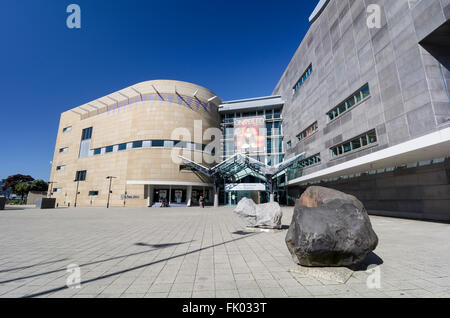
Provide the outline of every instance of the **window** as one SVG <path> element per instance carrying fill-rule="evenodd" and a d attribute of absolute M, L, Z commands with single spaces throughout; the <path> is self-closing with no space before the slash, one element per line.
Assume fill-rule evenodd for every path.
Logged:
<path fill-rule="evenodd" d="M 85 170 L 83 171 L 78 171 L 76 172 L 76 176 L 75 181 L 85 181 L 86 179 L 87 171 Z"/>
<path fill-rule="evenodd" d="M 164 140 L 152 140 L 152 147 L 164 147 Z"/>
<path fill-rule="evenodd" d="M 101 153 L 101 148 L 98 148 L 94 149 L 94 155 L 100 155 Z"/>
<path fill-rule="evenodd" d="M 99 195 L 99 191 L 89 191 L 89 196 L 98 196 Z"/>
<path fill-rule="evenodd" d="M 92 135 L 92 132 L 93 128 L 91 127 L 89 128 L 83 129 L 82 134 L 82 140 L 86 140 L 91 139 Z"/>
<path fill-rule="evenodd" d="M 68 127 L 63 128 L 63 133 L 70 132 L 72 130 L 72 126 L 68 126 Z"/>
<path fill-rule="evenodd" d="M 179 171 L 184 172 L 192 172 L 194 171 L 193 168 L 187 165 L 180 165 L 179 170 Z"/>
<path fill-rule="evenodd" d="M 273 135 L 277 136 L 281 135 L 281 122 L 279 121 L 275 122 L 274 121 L 273 130 Z"/>
<path fill-rule="evenodd" d="M 288 141 L 287 144 L 288 149 L 291 149 L 292 147 L 292 142 L 290 141 Z"/>
<path fill-rule="evenodd" d="M 273 124 L 272 122 L 268 122 L 267 124 L 266 122 L 266 135 L 268 136 L 272 136 L 272 132 Z"/>
<path fill-rule="evenodd" d="M 127 146 L 127 144 L 125 143 L 121 144 L 119 144 L 118 147 L 118 151 L 121 151 L 126 150 Z"/>
<path fill-rule="evenodd" d="M 294 86 L 293 88 L 293 92 L 296 93 L 298 90 L 305 82 L 310 76 L 313 70 L 312 67 L 312 63 L 306 70 Z"/>
<path fill-rule="evenodd" d="M 341 115 L 348 110 L 356 105 L 357 105 L 362 102 L 370 96 L 370 89 L 368 84 L 365 84 L 364 86 L 343 102 L 337 106 L 327 113 L 327 115 L 330 121 L 333 120 Z"/>
<path fill-rule="evenodd" d="M 342 155 L 375 143 L 377 142 L 377 138 L 375 129 L 362 135 L 345 142 L 330 149 L 333 157 L 337 157 Z"/>
<path fill-rule="evenodd" d="M 110 146 L 106 147 L 106 148 L 105 152 L 108 153 L 114 152 L 113 151 L 113 146 Z"/>
<path fill-rule="evenodd" d="M 132 147 L 133 149 L 138 148 L 142 148 L 143 142 L 141 141 L 134 141 L 132 145 Z"/>
<path fill-rule="evenodd" d="M 60 153 L 64 153 L 68 152 L 68 147 L 63 147 L 65 148 L 60 148 L 59 151 Z"/>
<path fill-rule="evenodd" d="M 54 188 L 53 191 L 53 193 L 58 193 L 62 192 L 62 188 Z"/>
<path fill-rule="evenodd" d="M 280 119 L 281 117 L 281 111 L 279 110 L 274 110 L 274 119 Z"/>
<path fill-rule="evenodd" d="M 66 166 L 64 165 L 60 165 L 62 166 L 57 166 L 56 169 L 58 171 L 64 171 Z"/>
<path fill-rule="evenodd" d="M 316 122 L 310 126 L 298 135 L 297 136 L 298 141 L 301 141 L 306 138 L 310 136 L 318 130 L 318 123 Z"/>

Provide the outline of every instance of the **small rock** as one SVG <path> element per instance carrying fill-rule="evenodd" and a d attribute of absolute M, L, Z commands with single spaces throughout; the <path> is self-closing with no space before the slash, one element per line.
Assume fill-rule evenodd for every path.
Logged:
<path fill-rule="evenodd" d="M 259 205 L 255 204 L 253 200 L 247 198 L 243 198 L 238 204 L 234 211 L 238 215 L 243 219 L 248 227 L 256 227 L 272 229 L 280 229 L 281 227 L 282 213 L 281 208 L 278 203 L 271 203 L 263 204 Z"/>

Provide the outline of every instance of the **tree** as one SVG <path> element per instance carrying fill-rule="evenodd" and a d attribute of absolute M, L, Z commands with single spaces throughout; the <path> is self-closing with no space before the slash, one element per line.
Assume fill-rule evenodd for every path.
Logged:
<path fill-rule="evenodd" d="M 28 193 L 29 192 L 31 188 L 31 184 L 28 182 L 23 182 L 16 184 L 14 188 L 14 192 L 19 195 L 21 196 L 22 200 L 24 199 L 24 195 Z"/>
<path fill-rule="evenodd" d="M 15 175 L 10 176 L 7 178 L 2 180 L 3 186 L 1 190 L 6 191 L 9 187 L 13 193 L 18 194 L 15 190 L 15 186 L 18 184 L 23 182 L 28 183 L 34 181 L 34 180 L 35 179 L 28 175 L 17 174 Z"/>
<path fill-rule="evenodd" d="M 31 182 L 31 186 L 30 191 L 39 191 L 43 192 L 44 191 L 48 191 L 48 187 L 49 187 L 48 183 L 43 180 L 33 180 L 35 181 Z"/>

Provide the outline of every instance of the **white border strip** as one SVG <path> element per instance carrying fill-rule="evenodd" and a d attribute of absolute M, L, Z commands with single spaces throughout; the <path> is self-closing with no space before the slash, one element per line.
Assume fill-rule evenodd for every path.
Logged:
<path fill-rule="evenodd" d="M 133 180 L 128 180 L 126 185 L 149 185 L 176 186 L 198 186 L 213 187 L 213 184 L 203 183 L 191 182 L 187 182 L 179 181 L 181 182 L 175 181 L 149 181 L 143 180 L 145 181 Z"/>
<path fill-rule="evenodd" d="M 446 128 L 439 131 L 411 140 L 367 155 L 335 166 L 318 171 L 296 179 L 289 181 L 287 185 L 293 185 L 305 182 L 318 180 L 338 172 L 358 168 L 362 168 L 365 166 L 370 166 L 382 160 L 389 159 L 393 160 L 397 157 L 422 150 L 427 151 L 420 157 L 424 157 L 429 152 L 424 148 L 435 147 L 440 147 L 437 152 L 442 152 L 442 155 L 450 154 L 450 150 L 445 148 L 444 143 L 449 143 L 450 141 L 450 128 Z M 370 168 L 368 169 L 361 169 L 365 171 L 374 169 Z M 425 159 L 420 158 L 416 161 L 420 161 Z M 450 144 L 446 145 L 450 149 Z"/>

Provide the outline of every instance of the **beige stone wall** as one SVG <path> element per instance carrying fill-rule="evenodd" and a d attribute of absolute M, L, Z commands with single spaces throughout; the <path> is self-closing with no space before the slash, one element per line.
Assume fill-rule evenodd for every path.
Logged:
<path fill-rule="evenodd" d="M 93 131 L 90 149 L 103 147 L 141 140 L 179 140 L 183 138 L 173 138 L 172 133 L 175 128 L 182 127 L 187 128 L 193 137 L 195 120 L 202 120 L 202 132 L 211 127 L 219 127 L 220 120 L 217 110 L 220 99 L 215 97 L 214 93 L 197 85 L 175 81 L 151 81 L 138 84 L 68 111 L 61 115 L 51 174 L 51 181 L 55 182 L 52 188 L 60 188 L 61 192 L 53 193 L 59 206 L 74 205 L 77 184 L 75 180 L 76 171 L 87 170 L 87 178 L 85 182 L 79 182 L 79 194 L 77 200 L 78 206 L 106 206 L 109 182 L 106 177 L 110 175 L 117 177 L 112 183 L 111 206 L 123 206 L 124 200 L 120 198 L 126 191 L 129 196 L 139 196 L 139 199 L 126 199 L 126 206 L 147 206 L 147 196 L 144 185 L 127 185 L 127 181 L 155 181 L 204 182 L 191 172 L 179 172 L 179 164 L 174 163 L 171 158 L 172 149 L 152 148 L 142 148 L 104 154 L 79 159 L 82 129 L 93 127 Z M 206 112 L 201 105 L 198 110 L 193 102 L 191 107 L 174 102 L 162 101 L 141 101 L 141 95 L 155 94 L 155 87 L 159 94 L 178 94 L 182 96 L 195 96 L 212 107 L 212 112 Z M 125 95 L 133 99 L 140 99 L 137 103 L 117 109 L 115 100 L 124 103 L 129 99 Z M 89 191 L 99 191 L 99 196 L 88 197 Z M 68 153 L 60 153 L 59 148 L 69 147 Z M 57 171 L 56 166 L 65 166 L 65 170 Z M 210 140 L 191 140 L 207 144 Z M 64 127 L 72 127 L 70 132 L 63 132 Z M 189 151 L 194 159 L 193 152 Z"/>

